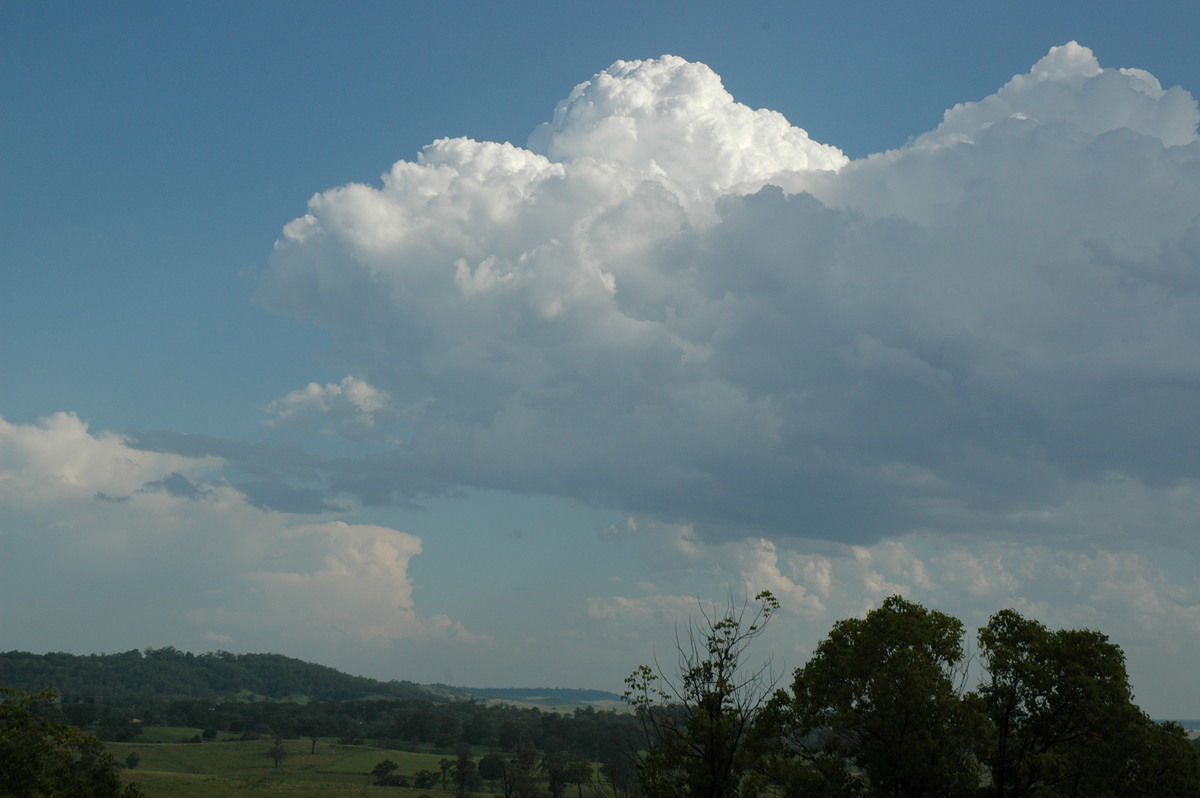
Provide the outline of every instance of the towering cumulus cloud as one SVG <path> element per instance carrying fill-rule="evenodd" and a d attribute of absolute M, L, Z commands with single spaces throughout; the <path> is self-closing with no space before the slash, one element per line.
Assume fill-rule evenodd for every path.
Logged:
<path fill-rule="evenodd" d="M 560 495 L 692 526 L 702 539 L 748 533 L 864 542 L 905 532 L 984 533 L 1063 542 L 1138 533 L 1189 548 L 1200 474 L 1200 357 L 1200 149 L 1196 100 L 1137 69 L 1102 69 L 1090 50 L 1073 43 L 1055 49 L 992 96 L 948 110 L 942 125 L 900 148 L 853 162 L 773 112 L 738 105 L 709 68 L 673 57 L 616 64 L 576 88 L 524 147 L 460 139 L 440 139 L 384 174 L 382 186 L 348 185 L 317 195 L 280 238 L 259 292 L 265 306 L 329 328 L 344 366 L 408 410 L 413 437 L 378 465 L 373 489 L 405 496 L 414 481 Z"/>

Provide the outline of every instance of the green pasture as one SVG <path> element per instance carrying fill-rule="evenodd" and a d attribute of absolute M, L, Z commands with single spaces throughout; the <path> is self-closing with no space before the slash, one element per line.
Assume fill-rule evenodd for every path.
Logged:
<path fill-rule="evenodd" d="M 202 734 L 202 730 L 188 727 L 156 726 L 144 726 L 135 739 L 135 743 L 179 743 L 190 740 Z M 226 732 L 217 732 L 216 741 L 236 740 L 242 735 Z"/>
<path fill-rule="evenodd" d="M 407 790 L 373 786 L 372 769 L 385 759 L 398 764 L 397 773 L 412 777 L 418 770 L 440 771 L 440 763 L 446 756 L 318 741 L 314 753 L 309 739 L 283 740 L 286 756 L 277 766 L 267 752 L 274 742 L 269 738 L 244 742 L 237 741 L 190 743 L 149 741 L 158 737 L 170 740 L 191 739 L 198 731 L 184 728 L 150 727 L 134 742 L 105 744 L 117 762 L 122 764 L 132 750 L 140 756 L 138 768 L 124 771 L 125 780 L 137 782 L 149 798 L 216 796 L 341 796 L 386 794 L 399 798 L 429 794 L 440 790 Z"/>
<path fill-rule="evenodd" d="M 385 787 L 265 778 L 256 779 L 143 770 L 124 771 L 123 780 L 136 782 L 148 798 L 273 798 L 354 798 L 358 796 L 393 796 L 397 798 L 416 798 L 429 792 Z"/>

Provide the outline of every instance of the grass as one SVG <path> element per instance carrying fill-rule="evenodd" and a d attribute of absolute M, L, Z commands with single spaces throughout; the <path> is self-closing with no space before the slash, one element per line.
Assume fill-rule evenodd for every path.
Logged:
<path fill-rule="evenodd" d="M 387 796 L 398 798 L 416 798 L 429 792 L 374 786 L 295 781 L 287 779 L 252 779 L 233 777 L 139 770 L 125 771 L 123 777 L 126 782 L 136 782 L 148 798 L 292 798 L 345 798 Z"/>
<path fill-rule="evenodd" d="M 184 727 L 156 726 L 145 726 L 136 738 L 136 743 L 180 743 L 201 735 L 202 731 L 196 728 Z M 241 735 L 225 732 L 217 732 L 217 741 L 238 739 Z"/>
<path fill-rule="evenodd" d="M 320 741 L 312 754 L 310 740 L 283 740 L 286 757 L 277 765 L 267 753 L 274 740 L 268 739 L 240 742 L 230 734 L 225 742 L 182 743 L 177 740 L 193 738 L 199 730 L 174 727 L 148 727 L 136 742 L 105 744 L 117 762 L 123 763 L 130 752 L 137 752 L 141 761 L 136 769 L 123 771 L 124 780 L 137 782 L 149 798 L 209 798 L 213 796 L 250 796 L 334 798 L 387 795 L 397 798 L 414 798 L 442 792 L 438 790 L 421 790 L 374 786 L 370 771 L 384 759 L 398 763 L 397 773 L 410 776 L 423 769 L 439 773 L 442 755 L 401 751 Z"/>

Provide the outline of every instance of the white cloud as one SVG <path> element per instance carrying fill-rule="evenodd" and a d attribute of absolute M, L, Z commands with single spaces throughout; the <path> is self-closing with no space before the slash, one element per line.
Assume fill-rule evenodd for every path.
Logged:
<path fill-rule="evenodd" d="M 1080 543 L 1144 536 L 1193 551 L 1200 432 L 1193 423 L 1200 376 L 1193 343 L 1200 338 L 1200 151 L 1195 100 L 1183 89 L 1164 90 L 1144 71 L 1102 69 L 1091 51 L 1073 43 L 1058 48 L 989 97 L 951 109 L 939 128 L 896 150 L 851 163 L 775 114 L 738 105 L 709 68 L 675 58 L 617 63 L 578 87 L 523 147 L 446 138 L 392 167 L 379 188 L 352 185 L 319 194 L 278 243 L 259 292 L 268 307 L 322 324 L 334 333 L 340 359 L 412 413 L 414 435 L 394 464 L 399 476 L 416 467 L 431 482 L 567 496 L 681 525 L 697 536 L 791 535 L 864 543 L 911 530 Z"/>
<path fill-rule="evenodd" d="M 837 170 L 849 161 L 838 148 L 812 141 L 804 130 L 791 125 L 782 114 L 764 109 L 754 110 L 735 102 L 712 69 L 671 55 L 656 60 L 621 61 L 577 86 L 556 108 L 552 121 L 538 127 L 529 138 L 529 148 L 561 163 L 589 158 L 636 167 L 649 175 L 704 197 L 737 188 L 757 188 L 782 171 Z"/>
<path fill-rule="evenodd" d="M 267 426 L 274 427 L 304 423 L 317 419 L 332 425 L 332 429 L 344 437 L 355 440 L 368 438 L 377 426 L 397 420 L 401 414 L 392 406 L 388 394 L 353 376 L 347 376 L 341 382 L 322 385 L 314 382 L 279 399 L 270 402 L 264 409 L 274 416 L 266 422 Z"/>
<path fill-rule="evenodd" d="M 386 527 L 329 522 L 323 524 L 294 526 L 287 531 L 292 546 L 317 549 L 321 565 L 302 570 L 261 570 L 250 573 L 245 577 L 270 605 L 273 613 L 285 609 L 298 627 L 327 626 L 355 640 L 399 640 L 421 631 L 425 623 L 417 616 L 408 571 L 409 560 L 421 552 L 421 539 Z"/>
<path fill-rule="evenodd" d="M 99 492 L 114 499 L 127 497 L 148 483 L 165 479 L 174 473 L 194 474 L 211 469 L 215 462 L 210 458 L 190 458 L 168 453 L 138 453 L 133 457 L 119 436 L 109 433 L 93 436 L 85 423 L 72 413 L 56 413 L 33 425 L 14 425 L 0 417 L 0 491 L 13 506 L 28 506 L 42 503 L 51 498 L 60 500 L 64 498 L 89 499 Z"/>
<path fill-rule="evenodd" d="M 31 426 L 0 421 L 0 585 L 4 585 L 0 619 L 8 645 L 45 650 L 103 651 L 163 642 L 194 649 L 236 644 L 248 650 L 281 650 L 334 664 L 352 662 L 338 646 L 348 640 L 373 642 L 378 656 L 395 656 L 396 643 L 420 638 L 428 643 L 463 638 L 467 631 L 449 619 L 429 620 L 417 611 L 408 565 L 423 549 L 420 538 L 386 527 L 338 522 L 302 523 L 294 516 L 259 509 L 219 477 L 220 459 L 164 454 L 132 448 L 120 435 L 94 434 L 73 414 L 57 414 Z M 40 582 L 49 574 L 73 590 L 46 591 Z"/>
<path fill-rule="evenodd" d="M 1168 146 L 1186 145 L 1196 140 L 1196 128 L 1200 118 L 1195 101 L 1189 93 L 1178 87 L 1164 91 L 1154 75 L 1139 69 L 1103 70 L 1090 49 L 1072 42 L 1053 48 L 1026 74 L 1017 76 L 993 95 L 978 103 L 963 103 L 946 112 L 943 124 L 917 141 L 918 147 L 973 140 L 990 126 L 1008 119 L 1045 124 L 1062 124 L 1077 128 L 1091 135 L 1124 129 L 1158 139 Z"/>

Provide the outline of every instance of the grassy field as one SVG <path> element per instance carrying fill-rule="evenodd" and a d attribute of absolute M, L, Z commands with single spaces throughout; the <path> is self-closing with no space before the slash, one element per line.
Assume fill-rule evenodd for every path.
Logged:
<path fill-rule="evenodd" d="M 226 742 L 179 743 L 198 734 L 199 730 L 167 727 L 147 728 L 136 742 L 105 744 L 118 763 L 123 763 L 130 752 L 137 752 L 141 760 L 137 768 L 123 771 L 125 780 L 137 782 L 149 798 L 196 798 L 212 796 L 314 796 L 318 798 L 363 795 L 416 796 L 438 794 L 441 790 L 411 790 L 373 786 L 372 769 L 384 759 L 398 764 L 397 774 L 412 776 L 421 769 L 439 772 L 442 755 L 406 752 L 362 746 L 341 745 L 320 740 L 312 753 L 310 740 L 283 740 L 286 757 L 277 765 L 267 752 L 274 742 L 270 739 L 240 742 L 230 736 Z"/>

